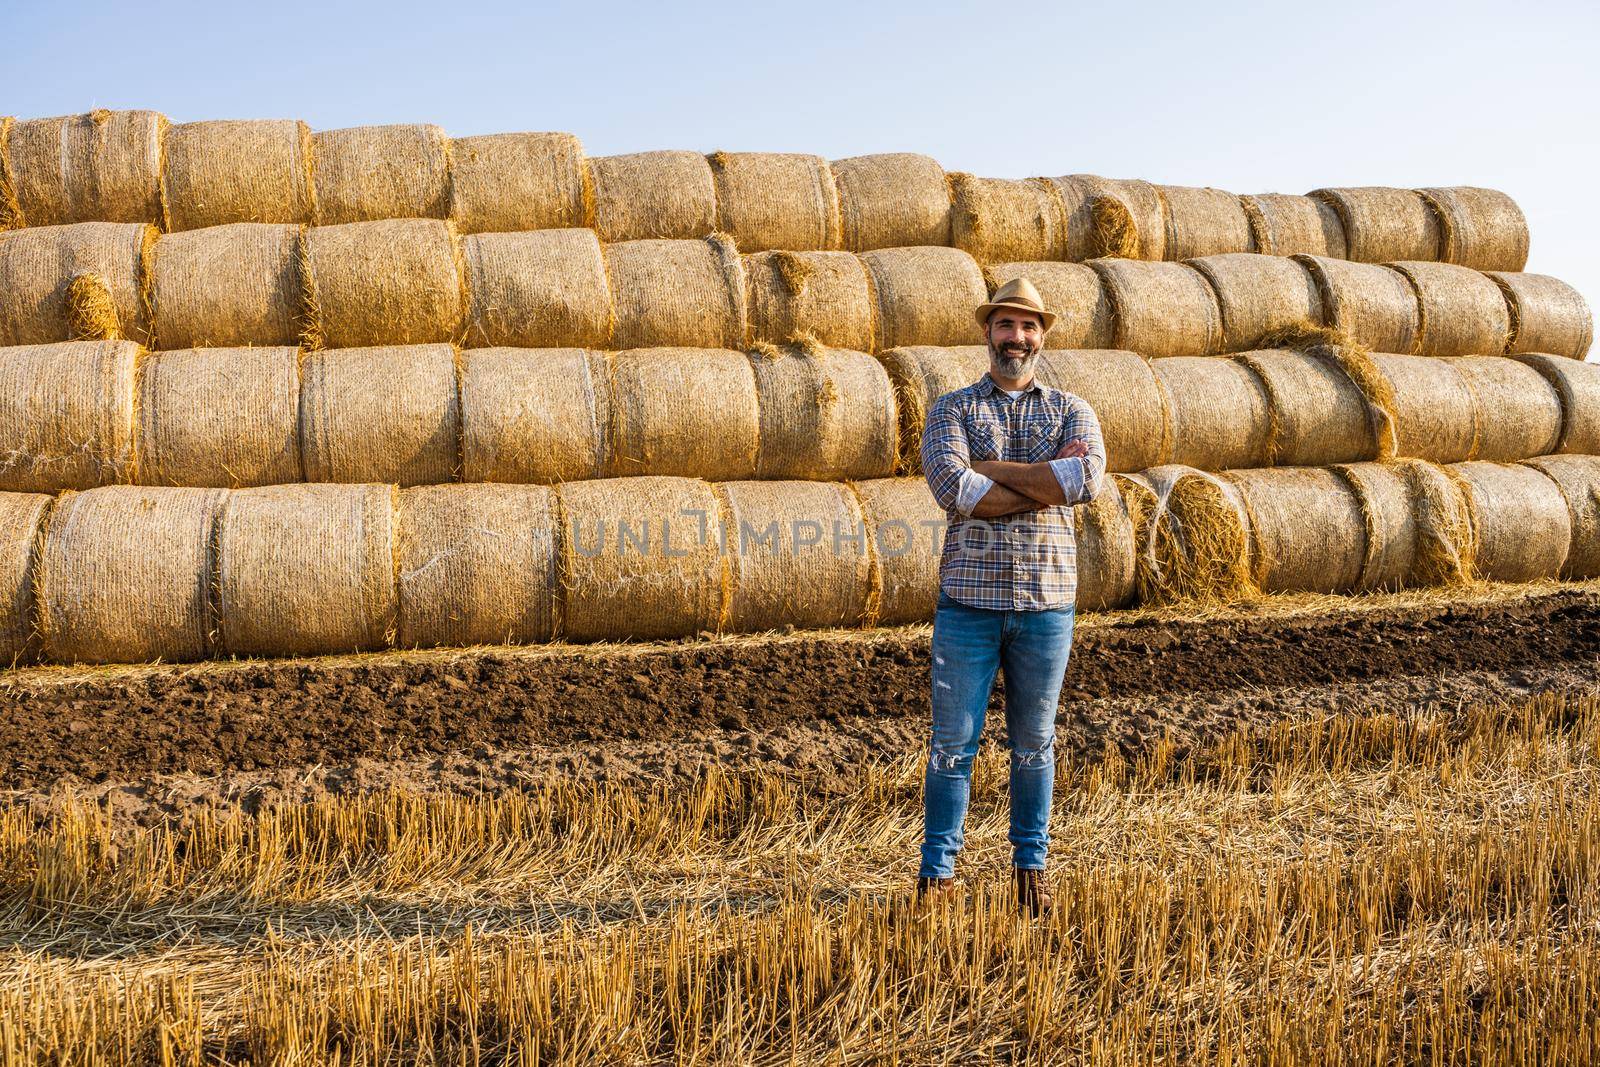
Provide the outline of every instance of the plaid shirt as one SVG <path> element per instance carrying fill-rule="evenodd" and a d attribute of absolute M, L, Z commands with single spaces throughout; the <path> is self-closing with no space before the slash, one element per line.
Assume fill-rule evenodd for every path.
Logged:
<path fill-rule="evenodd" d="M 940 563 L 940 590 L 965 605 L 992 610 L 1044 610 L 1074 605 L 1077 582 L 1073 505 L 1089 501 L 1098 493 L 1107 462 L 1097 415 L 1081 397 L 1034 382 L 1014 400 L 986 374 L 979 382 L 939 397 L 926 419 L 921 448 L 922 469 L 934 496 L 945 509 L 949 525 Z M 985 460 L 1037 463 L 1049 460 L 1067 504 L 1009 516 L 975 519 L 971 513 L 995 482 L 971 469 L 971 462 Z M 1069 440 L 1081 440 L 1089 450 L 1085 457 L 1051 460 Z"/>

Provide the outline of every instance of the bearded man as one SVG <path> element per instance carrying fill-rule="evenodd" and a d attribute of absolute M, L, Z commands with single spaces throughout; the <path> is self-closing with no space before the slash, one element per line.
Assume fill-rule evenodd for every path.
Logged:
<path fill-rule="evenodd" d="M 1057 706 L 1072 639 L 1076 585 L 1074 507 L 1095 497 L 1107 462 L 1097 416 L 1082 398 L 1041 384 L 1034 374 L 1054 316 L 1026 278 L 1005 283 L 976 313 L 989 347 L 989 372 L 977 383 L 941 396 L 928 414 L 920 451 L 926 480 L 950 522 L 940 562 L 940 590 L 932 643 L 932 732 L 925 778 L 925 831 L 916 895 L 924 900 L 954 893 L 954 862 L 962 845 L 972 766 L 998 670 L 1004 672 L 1006 724 L 1010 750 L 1010 830 L 1016 904 L 1034 917 L 1048 912 L 1054 903 L 1045 874 L 1055 764 L 1053 748 Z"/>

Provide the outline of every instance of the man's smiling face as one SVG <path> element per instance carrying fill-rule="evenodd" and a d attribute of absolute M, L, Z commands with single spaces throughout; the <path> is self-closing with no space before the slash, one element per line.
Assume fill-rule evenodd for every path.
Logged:
<path fill-rule="evenodd" d="M 1020 380 L 1031 375 L 1042 347 L 1045 333 L 1041 316 L 1034 313 L 1003 307 L 995 310 L 990 317 L 985 328 L 992 369 L 1007 379 Z"/>

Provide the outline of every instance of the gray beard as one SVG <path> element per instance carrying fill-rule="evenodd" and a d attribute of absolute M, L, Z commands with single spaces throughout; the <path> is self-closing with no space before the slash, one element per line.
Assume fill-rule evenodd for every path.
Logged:
<path fill-rule="evenodd" d="M 1039 355 L 1037 350 L 1025 356 L 1015 356 L 1002 353 L 991 347 L 990 351 L 992 367 L 1005 377 L 1012 380 L 1019 380 L 1031 376 L 1037 363 Z"/>

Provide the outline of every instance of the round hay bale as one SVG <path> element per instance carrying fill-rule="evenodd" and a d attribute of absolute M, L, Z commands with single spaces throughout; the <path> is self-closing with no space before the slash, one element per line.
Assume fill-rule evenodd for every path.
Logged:
<path fill-rule="evenodd" d="M 389 220 L 315 227 L 307 230 L 302 275 L 306 286 L 308 306 L 307 348 L 345 348 L 455 341 L 466 305 L 457 238 L 449 224 L 438 220 Z"/>
<path fill-rule="evenodd" d="M 729 348 L 744 345 L 746 334 L 745 285 L 739 256 L 728 241 L 715 237 L 702 240 L 637 240 L 606 246 L 604 253 L 615 309 L 614 347 L 623 349 L 657 346 L 674 347 Z"/>
<path fill-rule="evenodd" d="M 1366 557 L 1356 591 L 1392 591 L 1407 587 L 1458 584 L 1469 579 L 1473 549 L 1470 514 L 1464 491 L 1440 466 L 1415 460 L 1344 465 L 1335 468 L 1355 492 L 1363 514 L 1366 531 Z"/>
<path fill-rule="evenodd" d="M 846 350 L 814 348 L 789 350 L 771 357 L 751 358 L 759 411 L 759 450 L 755 475 L 768 479 L 838 480 L 886 477 L 895 473 L 898 455 L 898 415 L 894 390 L 884 366 L 870 355 Z"/>
<path fill-rule="evenodd" d="M 1339 214 L 1346 240 L 1348 259 L 1360 263 L 1374 264 L 1401 261 L 1439 261 L 1442 244 L 1440 221 L 1428 200 L 1415 190 L 1383 187 L 1351 187 L 1313 190 L 1309 195 L 1330 205 Z"/>
<path fill-rule="evenodd" d="M 1240 196 L 1241 204 L 1250 223 L 1255 250 L 1263 254 L 1277 256 L 1308 254 L 1341 259 L 1348 258 L 1346 239 L 1339 213 L 1332 205 L 1309 196 L 1270 193 Z"/>
<path fill-rule="evenodd" d="M 558 489 L 562 517 L 562 569 L 565 610 L 565 637 L 574 640 L 675 638 L 719 629 L 726 614 L 731 564 L 721 549 L 718 531 L 723 522 L 719 502 L 710 484 L 697 479 L 668 477 L 636 477 L 565 483 Z"/>
<path fill-rule="evenodd" d="M 446 219 L 450 211 L 450 142 L 442 129 L 432 124 L 366 126 L 323 131 L 313 134 L 315 206 L 318 224 L 324 226 L 397 219 Z"/>
<path fill-rule="evenodd" d="M 1092 501 L 1074 508 L 1077 577 L 1076 606 L 1079 611 L 1104 611 L 1132 606 L 1137 593 L 1136 570 L 1137 551 L 1132 517 L 1115 478 L 1105 478 L 1100 491 Z"/>
<path fill-rule="evenodd" d="M 0 666 L 13 666 L 38 659 L 39 637 L 35 624 L 37 567 L 44 521 L 54 502 L 54 498 L 40 494 L 0 493 Z"/>
<path fill-rule="evenodd" d="M 1500 286 L 1506 300 L 1511 319 L 1511 339 L 1507 347 L 1507 353 L 1546 353 L 1582 360 L 1587 355 L 1592 341 L 1594 319 L 1584 298 L 1568 284 L 1550 276 L 1526 273 L 1488 272 L 1489 276 Z"/>
<path fill-rule="evenodd" d="M 1371 358 L 1389 387 L 1388 409 L 1393 421 L 1394 456 L 1423 459 L 1438 463 L 1454 463 L 1472 458 L 1480 438 L 1477 403 L 1469 383 L 1454 363 L 1426 357 L 1375 353 Z"/>
<path fill-rule="evenodd" d="M 1250 524 L 1239 491 L 1226 480 L 1179 465 L 1167 465 L 1147 470 L 1136 478 L 1119 475 L 1119 487 L 1125 495 L 1139 548 L 1136 576 L 1140 603 L 1159 604 L 1182 603 L 1200 604 L 1225 603 L 1248 598 L 1256 594 Z"/>
<path fill-rule="evenodd" d="M 57 344 L 0 348 L 0 491 L 54 492 L 66 489 L 84 489 L 126 480 L 133 463 L 137 345 L 130 342 L 70 342 Z"/>
<path fill-rule="evenodd" d="M 1065 231 L 1061 200 L 1046 179 L 1009 180 L 977 177 L 965 173 L 950 173 L 952 244 L 984 263 L 1015 261 L 1058 261 L 1064 253 Z"/>
<path fill-rule="evenodd" d="M 823 345 L 862 351 L 872 350 L 874 331 L 874 302 L 867 270 L 860 257 L 852 253 L 820 251 L 808 252 L 774 251 L 743 257 L 749 315 L 749 341 L 782 344 L 808 337 Z"/>
<path fill-rule="evenodd" d="M 1099 259 L 1090 264 L 1101 277 L 1116 320 L 1116 347 L 1152 357 L 1212 355 L 1222 350 L 1223 338 L 1221 314 L 1217 298 L 1204 275 L 1186 264 L 1149 262 L 1121 259 Z"/>
<path fill-rule="evenodd" d="M 109 295 L 119 337 L 145 344 L 150 342 L 150 320 L 145 290 L 148 277 L 147 258 L 156 235 L 155 228 L 141 224 L 79 223 L 75 225 L 34 227 L 0 233 L 0 345 L 44 344 L 72 339 L 77 305 L 72 296 L 74 278 L 94 274 L 97 288 Z"/>
<path fill-rule="evenodd" d="M 592 229 L 549 229 L 521 232 L 475 234 L 461 240 L 469 300 L 467 343 L 482 346 L 558 347 L 579 346 L 605 347 L 609 344 L 615 321 L 604 253 Z"/>
<path fill-rule="evenodd" d="M 987 348 L 982 346 L 907 346 L 886 351 L 879 357 L 893 385 L 900 414 L 900 456 L 903 470 L 908 473 L 920 472 L 920 448 L 927 414 L 936 400 L 945 393 L 974 383 L 987 372 L 989 361 Z"/>
<path fill-rule="evenodd" d="M 602 243 L 625 242 L 651 238 L 700 239 L 716 230 L 717 208 L 716 187 L 707 158 L 695 152 L 674 150 L 646 152 L 588 159 L 593 201 L 593 224 Z"/>
<path fill-rule="evenodd" d="M 1225 476 L 1242 494 L 1255 548 L 1255 582 L 1264 593 L 1295 592 L 1340 593 L 1354 590 L 1361 581 L 1367 557 L 1366 520 L 1361 501 L 1348 482 L 1333 470 L 1307 467 L 1284 467 L 1268 469 L 1231 471 Z"/>
<path fill-rule="evenodd" d="M 1046 336 L 1045 342 L 1048 349 L 1108 349 L 1114 346 L 1115 320 L 1111 303 L 1097 273 L 1090 267 L 1080 263 L 1048 262 L 999 263 L 986 269 L 991 292 L 1012 279 L 1024 276 L 1037 288 L 1046 308 L 1056 313 L 1059 318 Z"/>
<path fill-rule="evenodd" d="M 1173 439 L 1169 397 L 1151 362 L 1135 353 L 1115 350 L 1047 351 L 1041 358 L 1038 376 L 1043 384 L 1071 393 L 1085 400 L 1098 417 L 1107 456 L 1107 470 L 1120 472 L 1140 470 L 1167 462 Z M 983 349 L 983 368 L 970 380 L 975 380 L 988 368 L 987 349 Z"/>
<path fill-rule="evenodd" d="M 213 533 L 227 492 L 213 489 L 114 486 L 62 495 L 50 513 L 38 569 L 39 625 L 45 657 L 61 663 L 178 662 L 203 659 L 212 653 L 211 585 L 214 566 Z"/>
<path fill-rule="evenodd" d="M 1202 256 L 1187 263 L 1202 274 L 1213 290 L 1220 310 L 1223 350 L 1241 352 L 1259 348 L 1270 336 L 1311 324 L 1321 324 L 1325 319 L 1320 290 L 1303 263 L 1288 257 L 1247 253 Z"/>
<path fill-rule="evenodd" d="M 901 247 L 863 253 L 861 258 L 870 276 L 875 303 L 875 351 L 907 345 L 962 345 L 981 341 L 981 332 L 974 318 L 975 309 L 987 300 L 988 293 L 981 270 L 967 253 L 953 248 Z"/>
<path fill-rule="evenodd" d="M 732 481 L 715 486 L 723 506 L 723 537 L 731 571 L 727 629 L 734 632 L 753 632 L 787 627 L 806 628 L 857 626 L 867 617 L 873 569 L 870 541 L 857 497 L 847 484 L 803 481 Z"/>
<path fill-rule="evenodd" d="M 25 226 L 37 227 L 87 222 L 158 224 L 162 221 L 161 198 L 162 138 L 169 122 L 162 114 L 146 110 L 116 111 L 101 109 L 84 114 L 14 122 L 6 139 L 7 162 L 14 196 Z"/>
<path fill-rule="evenodd" d="M 1514 358 L 1538 372 L 1557 393 L 1561 406 L 1561 429 L 1558 441 L 1552 452 L 1570 454 L 1600 455 L 1600 365 L 1566 357 L 1537 354 L 1524 354 Z"/>
<path fill-rule="evenodd" d="M 616 353 L 610 357 L 612 450 L 608 467 L 609 476 L 674 475 L 718 481 L 756 476 L 761 422 L 755 375 L 745 354 L 728 350 L 681 348 L 647 348 Z"/>
<path fill-rule="evenodd" d="M 167 235 L 155 242 L 151 266 L 152 317 L 160 346 L 171 349 L 252 345 L 297 345 L 301 330 L 300 227 L 291 224 L 235 223 Z"/>
<path fill-rule="evenodd" d="M 394 487 L 387 485 L 304 484 L 231 490 L 221 510 L 217 532 L 219 645 L 224 655 L 267 656 L 331 654 L 381 649 L 389 644 L 396 617 L 396 574 L 393 531 Z"/>
<path fill-rule="evenodd" d="M 1421 337 L 1421 310 L 1417 292 L 1406 276 L 1388 266 L 1301 255 L 1293 258 L 1305 266 L 1318 288 L 1324 315 L 1323 323 L 1339 331 L 1355 343 L 1376 351 L 1410 354 L 1416 351 Z"/>
<path fill-rule="evenodd" d="M 716 152 L 709 157 L 715 188 L 717 211 L 717 229 L 731 236 L 741 251 L 754 252 L 782 249 L 799 251 L 839 249 L 841 240 L 839 203 L 832 172 L 823 158 L 806 154 Z"/>
<path fill-rule="evenodd" d="M 298 429 L 300 401 L 299 350 L 293 347 L 242 348 L 178 350 L 151 354 L 140 360 L 137 402 L 137 480 L 144 485 L 216 487 L 231 488 L 303 481 Z"/>
<path fill-rule="evenodd" d="M 490 485 L 422 486 L 399 493 L 395 523 L 398 611 L 397 648 L 541 643 L 553 639 L 557 633 L 559 576 L 558 513 L 555 491 L 544 486 Z"/>
<path fill-rule="evenodd" d="M 1399 262 L 1390 265 L 1405 276 L 1415 290 L 1420 312 L 1418 354 L 1433 356 L 1500 355 L 1506 350 L 1510 335 L 1510 320 L 1506 302 L 1495 282 L 1479 271 L 1446 263 L 1422 262 Z"/>
<path fill-rule="evenodd" d="M 26 224 L 16 197 L 14 180 L 10 170 L 7 147 L 7 142 L 15 120 L 13 116 L 0 116 L 0 231 L 21 227 Z"/>
<path fill-rule="evenodd" d="M 1162 200 L 1165 223 L 1165 259 L 1173 261 L 1186 261 L 1194 258 L 1255 251 L 1250 221 L 1239 196 L 1221 189 L 1158 185 L 1156 189 Z"/>
<path fill-rule="evenodd" d="M 1525 461 L 1525 465 L 1538 470 L 1556 485 L 1567 505 L 1571 532 L 1571 544 L 1560 575 L 1566 579 L 1581 579 L 1600 577 L 1600 457 L 1585 455 L 1539 457 Z"/>
<path fill-rule="evenodd" d="M 1508 462 L 1555 452 L 1560 441 L 1562 426 L 1562 403 L 1556 389 L 1536 369 L 1514 359 L 1496 356 L 1465 356 L 1450 361 L 1461 373 L 1476 401 L 1478 440 L 1473 458 L 1487 461 Z"/>
<path fill-rule="evenodd" d="M 1572 526 L 1566 500 L 1557 484 L 1537 469 L 1521 465 L 1470 461 L 1452 466 L 1449 473 L 1465 486 L 1470 504 L 1475 545 L 1474 572 L 1480 579 L 1518 583 L 1558 577 L 1572 542 Z"/>
<path fill-rule="evenodd" d="M 464 481 L 543 484 L 604 476 L 609 452 L 610 414 L 610 380 L 606 354 L 576 349 L 487 348 L 464 351 L 460 361 L 463 477 Z"/>
<path fill-rule="evenodd" d="M 1339 362 L 1323 351 L 1257 350 L 1237 357 L 1257 375 L 1268 399 L 1269 423 L 1274 427 L 1271 465 L 1317 466 L 1377 459 L 1381 432 L 1387 433 L 1388 414 L 1374 410 L 1374 404 Z"/>
<path fill-rule="evenodd" d="M 1208 471 L 1267 466 L 1271 461 L 1273 442 L 1271 411 L 1266 388 L 1250 366 L 1240 361 L 1202 357 L 1177 357 L 1153 361 L 1151 367 L 1167 398 L 1171 446 L 1167 461 Z"/>
<path fill-rule="evenodd" d="M 842 248 L 861 253 L 877 249 L 922 246 L 946 246 L 951 243 L 950 192 L 944 170 L 931 157 L 910 153 L 892 153 L 861 156 L 833 161 L 831 168 L 839 200 Z"/>
<path fill-rule="evenodd" d="M 175 232 L 239 223 L 310 224 L 315 218 L 312 166 L 313 149 L 309 128 L 298 120 L 221 120 L 177 124 L 168 129 L 164 142 L 165 159 L 163 171 L 165 229 Z"/>
<path fill-rule="evenodd" d="M 299 418 L 300 449 L 307 482 L 386 482 L 404 486 L 455 481 L 459 477 L 461 421 L 456 372 L 456 352 L 449 344 L 340 349 L 307 353 L 302 361 Z"/>
<path fill-rule="evenodd" d="M 1529 234 L 1526 220 L 1520 208 L 1510 196 L 1497 190 L 1472 187 L 1436 187 L 1417 190 L 1439 218 L 1442 238 L 1441 259 L 1445 262 L 1481 270 L 1523 271 L 1529 248 Z"/>
<path fill-rule="evenodd" d="M 1134 179 L 1113 180 L 1086 174 L 1049 178 L 1062 202 L 1065 222 L 1064 258 L 1076 261 L 1102 257 L 1115 257 L 1157 261 L 1167 258 L 1165 209 L 1159 190 L 1151 183 Z"/>
<path fill-rule="evenodd" d="M 947 517 L 922 478 L 889 478 L 853 483 L 870 535 L 871 552 L 875 573 L 872 581 L 873 599 L 866 625 L 885 626 L 927 622 L 933 618 L 939 592 L 939 564 L 947 527 Z"/>
<path fill-rule="evenodd" d="M 589 224 L 585 192 L 585 162 L 581 143 L 573 134 L 557 132 L 511 132 L 454 139 L 450 147 L 450 216 L 462 234 L 583 227 Z"/>

